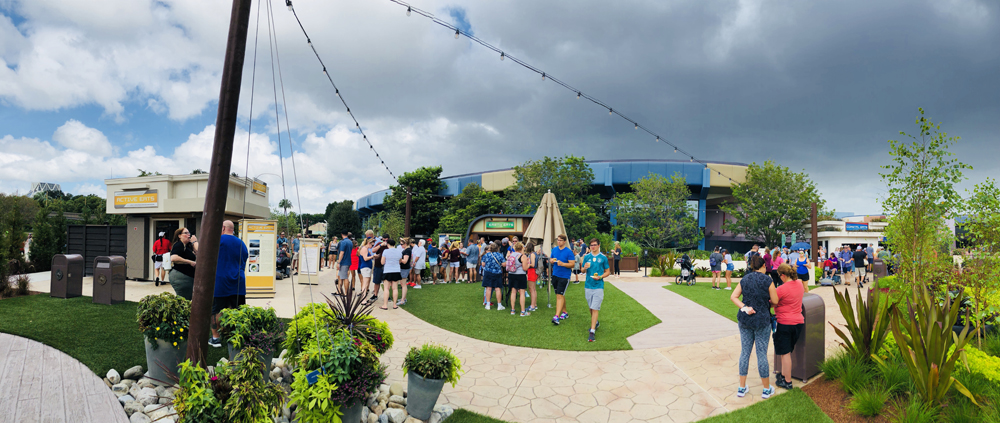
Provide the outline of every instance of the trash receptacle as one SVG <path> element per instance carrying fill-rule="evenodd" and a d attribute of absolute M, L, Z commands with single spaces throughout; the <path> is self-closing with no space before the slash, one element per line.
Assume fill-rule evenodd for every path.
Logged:
<path fill-rule="evenodd" d="M 51 264 L 50 296 L 60 298 L 72 298 L 82 296 L 82 280 L 84 272 L 84 260 L 82 255 L 76 254 L 58 255 L 53 256 Z"/>
<path fill-rule="evenodd" d="M 882 260 L 876 259 L 872 261 L 872 267 L 874 275 L 873 277 L 873 281 L 878 281 L 878 279 L 888 276 L 888 269 L 886 263 Z"/>
<path fill-rule="evenodd" d="M 94 264 L 93 285 L 93 303 L 104 304 L 111 305 L 125 301 L 125 285 L 126 273 L 125 258 L 121 256 L 100 256 L 95 258 Z"/>
<path fill-rule="evenodd" d="M 790 374 L 785 375 L 805 382 L 820 372 L 819 365 L 825 358 L 825 327 L 826 323 L 825 314 L 825 303 L 819 295 L 806 293 L 802 300 L 802 305 L 805 327 L 802 335 L 798 340 L 791 355 L 792 367 Z M 774 368 L 776 373 L 783 373 L 779 358 L 774 356 Z"/>

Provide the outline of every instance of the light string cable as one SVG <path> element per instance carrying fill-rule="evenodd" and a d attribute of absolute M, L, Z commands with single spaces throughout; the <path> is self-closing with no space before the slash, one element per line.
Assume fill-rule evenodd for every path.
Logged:
<path fill-rule="evenodd" d="M 407 17 L 414 13 L 429 19 L 434 23 L 453 31 L 456 39 L 461 35 L 494 52 L 500 54 L 500 61 L 508 58 L 515 63 L 541 76 L 543 81 L 550 80 L 576 94 L 577 98 L 586 99 L 608 111 L 610 115 L 617 115 L 633 125 L 636 130 L 641 130 L 654 137 L 657 143 L 662 141 L 665 146 L 673 147 L 675 153 L 688 157 L 691 162 L 696 162 L 708 168 L 708 162 L 698 159 L 691 153 L 681 148 L 674 142 L 658 134 L 648 127 L 622 113 L 621 111 L 598 99 L 536 67 L 518 58 L 466 31 L 462 31 L 459 27 L 436 17 L 433 13 L 413 6 L 405 1 L 397 0 L 387 0 L 391 2 L 407 8 Z M 710 169 L 714 172 L 732 182 L 732 178 L 715 169 Z"/>
<path fill-rule="evenodd" d="M 361 134 L 371 150 L 396 183 L 399 184 L 399 180 L 391 170 L 367 137 L 354 114 L 351 110 L 339 89 L 332 79 L 325 64 L 313 44 L 308 34 L 299 18 L 291 0 L 285 0 L 286 5 L 293 14 L 309 46 L 322 67 L 322 71 L 334 89 L 335 93 L 342 103 L 351 119 L 354 121 L 356 129 Z"/>

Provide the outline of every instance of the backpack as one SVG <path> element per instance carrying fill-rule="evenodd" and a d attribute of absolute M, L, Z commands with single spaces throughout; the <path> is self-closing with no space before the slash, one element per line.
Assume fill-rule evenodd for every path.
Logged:
<path fill-rule="evenodd" d="M 508 273 L 512 273 L 518 270 L 518 260 L 521 254 L 519 253 L 511 253 L 506 259 L 505 263 L 505 267 Z"/>
<path fill-rule="evenodd" d="M 710 256 L 710 266 L 714 267 L 718 265 L 716 257 L 714 255 Z"/>

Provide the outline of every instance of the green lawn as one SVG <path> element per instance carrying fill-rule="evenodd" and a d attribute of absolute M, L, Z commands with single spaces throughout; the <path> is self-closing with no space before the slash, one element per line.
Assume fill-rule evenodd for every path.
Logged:
<path fill-rule="evenodd" d="M 720 415 L 702 420 L 698 423 L 744 423 L 803 422 L 833 422 L 801 389 L 794 389 L 753 405 Z"/>
<path fill-rule="evenodd" d="M 125 302 L 110 306 L 93 304 L 91 297 L 80 297 L 69 299 L 52 298 L 44 294 L 0 300 L 0 331 L 32 339 L 53 347 L 75 358 L 102 377 L 112 368 L 121 372 L 136 365 L 146 366 L 144 343 L 135 319 L 137 303 Z M 226 354 L 226 348 L 208 348 L 208 362 L 213 364 Z"/>
<path fill-rule="evenodd" d="M 473 412 L 462 409 L 455 409 L 454 413 L 445 420 L 449 423 L 508 423 L 505 421 L 490 417 Z"/>
<path fill-rule="evenodd" d="M 539 289 L 537 303 L 539 309 L 528 317 L 510 316 L 509 310 L 497 311 L 495 304 L 490 311 L 483 310 L 483 289 L 480 284 L 423 285 L 423 290 L 408 290 L 408 304 L 402 308 L 429 323 L 447 330 L 477 339 L 509 345 L 546 349 L 580 351 L 625 350 L 632 349 L 626 338 L 659 323 L 659 319 L 633 299 L 609 283 L 605 284 L 605 295 L 600 316 L 601 327 L 597 332 L 597 341 L 592 343 L 587 341 L 590 324 L 589 310 L 584 299 L 584 289 L 582 284 L 571 284 L 567 291 L 569 318 L 557 327 L 550 322 L 555 312 L 547 307 L 546 293 Z M 551 300 L 555 307 L 555 295 Z"/>
<path fill-rule="evenodd" d="M 730 299 L 731 291 L 723 289 L 721 290 L 715 290 L 711 289 L 711 282 L 698 282 L 693 286 L 669 284 L 665 288 L 699 304 L 735 322 L 736 321 L 737 309 Z M 736 281 L 734 281 L 733 286 L 735 290 Z M 724 280 L 721 287 L 725 287 Z"/>

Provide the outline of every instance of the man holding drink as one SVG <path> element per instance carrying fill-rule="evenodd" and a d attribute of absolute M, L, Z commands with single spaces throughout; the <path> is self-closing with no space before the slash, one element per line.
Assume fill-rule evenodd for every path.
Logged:
<path fill-rule="evenodd" d="M 582 258 L 583 262 L 582 269 L 586 275 L 585 288 L 585 297 L 591 313 L 591 326 L 588 341 L 594 343 L 596 330 L 599 326 L 598 316 L 604 296 L 604 283 L 603 279 L 610 275 L 610 271 L 609 262 L 606 256 L 600 252 L 600 243 L 596 238 L 592 238 L 589 242 L 589 252 Z"/>

